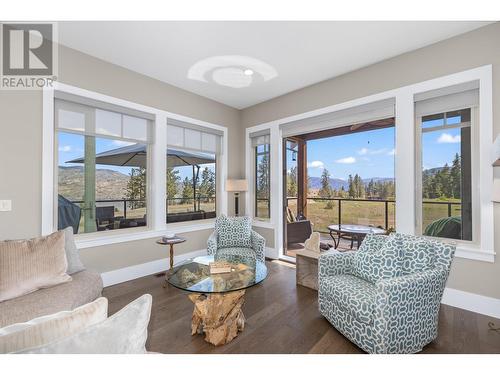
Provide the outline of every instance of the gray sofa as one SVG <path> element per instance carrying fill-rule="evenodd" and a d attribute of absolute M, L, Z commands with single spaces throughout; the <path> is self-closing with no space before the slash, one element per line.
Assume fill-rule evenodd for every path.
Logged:
<path fill-rule="evenodd" d="M 95 271 L 85 270 L 72 274 L 72 281 L 48 288 L 38 290 L 29 294 L 5 301 L 0 303 L 0 328 L 14 323 L 25 322 L 37 317 L 55 313 L 66 310 L 72 310 L 79 306 L 93 301 L 100 296 L 103 288 L 101 276 Z"/>

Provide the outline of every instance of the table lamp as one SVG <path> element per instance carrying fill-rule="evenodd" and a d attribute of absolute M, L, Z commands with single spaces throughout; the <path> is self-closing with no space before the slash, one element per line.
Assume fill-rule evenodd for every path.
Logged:
<path fill-rule="evenodd" d="M 226 191 L 229 192 L 234 192 L 235 202 L 235 216 L 239 216 L 239 193 L 242 192 L 246 192 L 248 189 L 248 183 L 246 179 L 230 179 L 226 180 Z"/>

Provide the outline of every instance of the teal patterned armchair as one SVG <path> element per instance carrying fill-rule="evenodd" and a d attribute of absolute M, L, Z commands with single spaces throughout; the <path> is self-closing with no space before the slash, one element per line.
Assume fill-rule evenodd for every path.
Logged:
<path fill-rule="evenodd" d="M 223 215 L 216 218 L 215 231 L 209 236 L 207 247 L 207 251 L 209 255 L 213 255 L 216 260 L 221 259 L 236 262 L 253 260 L 265 262 L 265 239 L 256 232 L 252 230 L 252 222 L 250 217 L 228 217 Z"/>
<path fill-rule="evenodd" d="M 438 333 L 438 317 L 440 304 L 455 250 L 455 245 L 445 243 L 420 237 L 396 233 L 389 236 L 367 235 L 358 252 L 340 253 L 326 252 L 319 257 L 319 308 L 322 315 L 338 330 L 351 341 L 365 351 L 371 353 L 416 353 L 436 338 Z"/>

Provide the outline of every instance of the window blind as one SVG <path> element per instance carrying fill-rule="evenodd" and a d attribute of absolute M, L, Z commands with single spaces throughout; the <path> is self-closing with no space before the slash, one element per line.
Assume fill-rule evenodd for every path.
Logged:
<path fill-rule="evenodd" d="M 416 96 L 415 109 L 415 115 L 419 117 L 461 109 L 470 108 L 479 105 L 479 89 L 473 89 L 471 90 L 463 91 L 461 92 L 448 94 L 436 97 L 420 100 Z"/>
<path fill-rule="evenodd" d="M 328 113 L 303 119 L 281 124 L 280 127 L 284 137 L 314 132 L 333 128 L 341 126 L 351 125 L 393 117 L 395 116 L 395 103 L 394 99 L 388 99 L 346 109 Z"/>
<path fill-rule="evenodd" d="M 178 148 L 211 153 L 220 154 L 221 150 L 221 141 L 223 132 L 215 129 L 208 128 L 173 119 L 168 119 L 167 124 L 167 146 Z"/>
<path fill-rule="evenodd" d="M 251 133 L 250 136 L 252 147 L 256 147 L 262 145 L 270 144 L 270 133 L 268 129 L 265 130 L 260 132 Z"/>
<path fill-rule="evenodd" d="M 56 128 L 60 130 L 87 135 L 128 140 L 134 142 L 151 143 L 151 130 L 152 122 L 148 119 L 114 111 L 103 109 L 61 99 L 56 98 L 54 103 L 55 107 L 55 120 Z"/>

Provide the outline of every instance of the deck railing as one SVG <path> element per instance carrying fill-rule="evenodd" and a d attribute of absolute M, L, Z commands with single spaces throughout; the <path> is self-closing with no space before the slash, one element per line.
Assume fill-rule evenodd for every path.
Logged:
<path fill-rule="evenodd" d="M 166 199 L 167 207 L 167 214 L 168 212 L 168 206 L 173 207 L 173 206 L 186 204 L 191 206 L 191 210 L 188 209 L 175 212 L 192 212 L 201 209 L 201 204 L 214 204 L 214 208 L 213 212 L 215 212 L 215 197 L 200 196 L 196 198 L 196 205 L 194 198 L 170 198 Z M 144 208 L 146 205 L 146 199 L 135 199 L 123 198 L 121 199 L 103 199 L 95 200 L 96 206 L 103 206 L 106 204 L 112 205 L 116 208 L 123 207 L 122 214 L 123 212 L 123 218 L 127 220 L 127 211 L 133 210 L 135 208 L 130 208 L 137 204 L 141 204 Z M 82 206 L 85 202 L 82 200 L 71 200 L 71 203 L 77 204 Z"/>
<path fill-rule="evenodd" d="M 384 211 L 384 228 L 387 229 L 389 228 L 389 204 L 395 204 L 395 200 L 387 199 L 370 199 L 362 198 L 358 199 L 350 198 L 332 198 L 312 197 L 308 197 L 307 200 L 317 201 L 332 202 L 337 202 L 337 207 L 338 223 L 334 224 L 342 224 L 343 203 L 350 202 L 366 202 L 383 205 Z M 423 201 L 422 203 L 425 205 L 447 205 L 447 217 L 452 217 L 452 211 L 453 206 L 461 206 L 461 202 L 441 201 Z M 298 200 L 298 197 L 286 197 L 288 206 L 290 201 Z"/>

